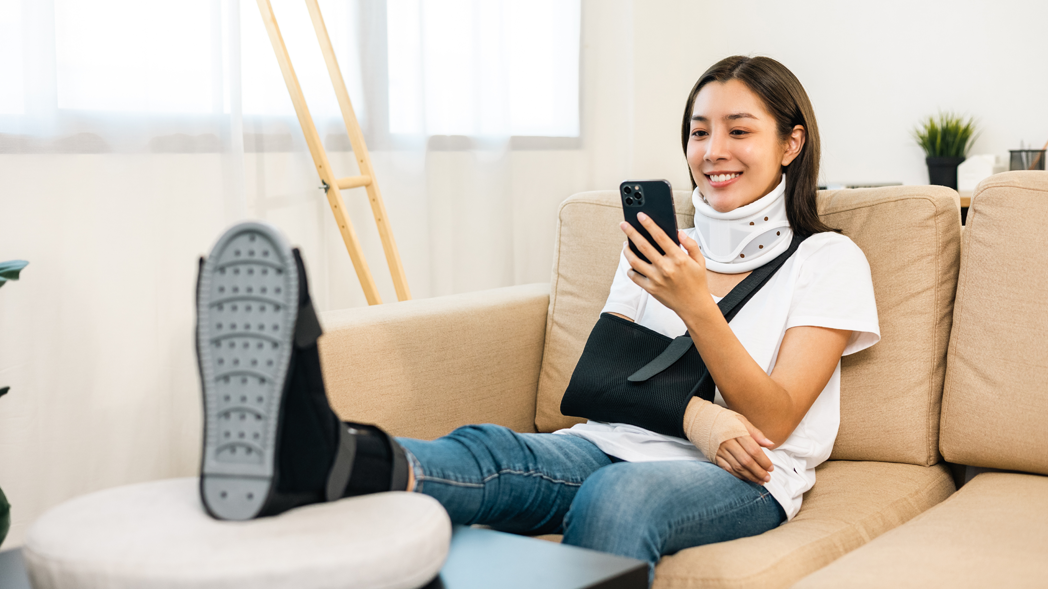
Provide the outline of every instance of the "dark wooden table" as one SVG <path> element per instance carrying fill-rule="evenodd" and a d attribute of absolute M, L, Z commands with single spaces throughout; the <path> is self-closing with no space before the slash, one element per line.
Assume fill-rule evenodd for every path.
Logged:
<path fill-rule="evenodd" d="M 489 589 L 495 587 L 502 589 L 643 589 L 647 587 L 647 565 L 642 561 L 536 539 L 469 527 L 455 526 L 448 558 L 438 577 L 424 589 Z M 0 551 L 0 589 L 30 589 L 20 549 Z"/>

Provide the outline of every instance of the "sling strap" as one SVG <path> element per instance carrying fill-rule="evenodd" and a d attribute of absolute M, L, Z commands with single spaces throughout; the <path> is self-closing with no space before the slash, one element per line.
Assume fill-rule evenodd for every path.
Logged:
<path fill-rule="evenodd" d="M 768 263 L 754 270 L 717 303 L 727 323 L 731 321 L 738 312 L 770 279 L 787 260 L 793 255 L 805 238 L 795 234 L 788 249 Z M 694 343 L 690 335 L 686 333 L 672 341 L 660 355 L 628 377 L 629 382 L 643 382 L 664 371 L 685 355 Z"/>

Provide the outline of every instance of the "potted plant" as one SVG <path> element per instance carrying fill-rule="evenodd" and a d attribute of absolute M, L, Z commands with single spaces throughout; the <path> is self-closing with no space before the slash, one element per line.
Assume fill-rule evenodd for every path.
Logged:
<path fill-rule="evenodd" d="M 951 113 L 939 113 L 938 118 L 930 116 L 913 130 L 914 137 L 926 154 L 926 163 L 928 167 L 930 184 L 946 186 L 957 190 L 957 166 L 964 161 L 975 138 L 975 128 L 974 119 L 970 117 L 966 120 L 962 117 Z"/>
<path fill-rule="evenodd" d="M 20 272 L 29 262 L 18 260 L 5 262 L 0 263 L 0 287 L 9 280 L 17 280 Z M 10 528 L 10 505 L 1 488 L 0 490 L 0 544 L 1 546 Z M 0 398 L 8 393 L 10 387 L 6 386 L 0 386 Z"/>

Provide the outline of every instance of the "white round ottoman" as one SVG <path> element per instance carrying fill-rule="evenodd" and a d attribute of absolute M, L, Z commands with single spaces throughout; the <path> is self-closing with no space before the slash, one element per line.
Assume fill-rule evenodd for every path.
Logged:
<path fill-rule="evenodd" d="M 450 520 L 440 503 L 427 496 L 411 493 L 384 493 L 298 508 L 277 516 L 242 522 L 216 521 L 206 514 L 200 501 L 197 478 L 182 478 L 119 487 L 75 498 L 45 513 L 29 530 L 23 552 L 27 570 L 34 589 L 285 588 L 418 588 L 437 576 L 447 555 L 451 534 Z"/>

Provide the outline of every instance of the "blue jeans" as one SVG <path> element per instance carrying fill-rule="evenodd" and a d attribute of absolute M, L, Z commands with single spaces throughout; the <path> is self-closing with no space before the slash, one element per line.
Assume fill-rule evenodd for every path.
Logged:
<path fill-rule="evenodd" d="M 397 439 L 408 452 L 416 482 L 415 490 L 435 498 L 444 506 L 454 524 L 483 524 L 498 530 L 523 534 L 563 533 L 563 543 L 648 561 L 650 581 L 659 558 L 686 548 L 760 534 L 776 527 L 786 518 L 782 508 L 763 486 L 740 480 L 715 465 L 702 461 L 623 462 L 608 456 L 589 441 L 574 436 L 547 434 L 520 434 L 496 425 L 465 426 L 435 441 Z"/>

